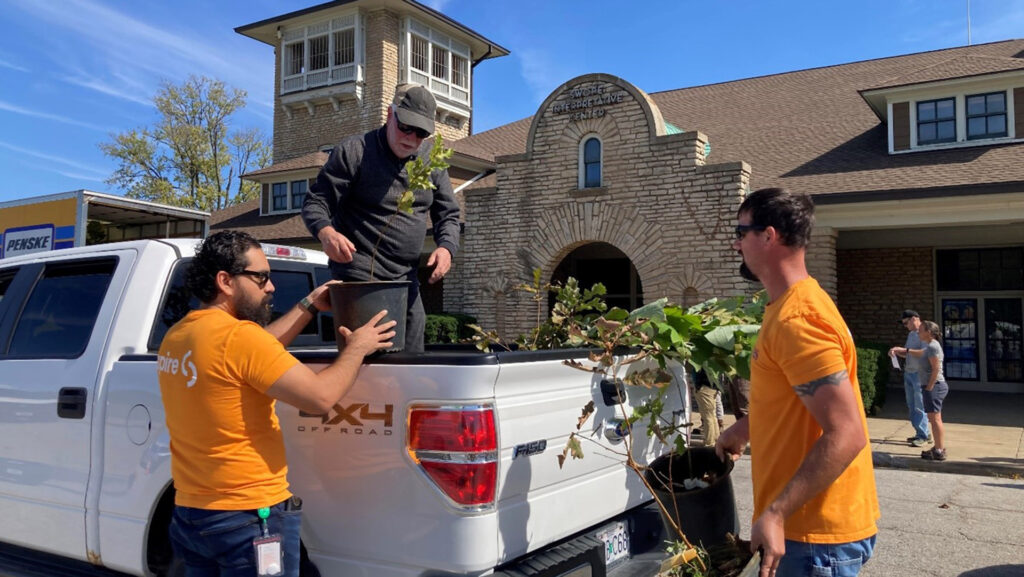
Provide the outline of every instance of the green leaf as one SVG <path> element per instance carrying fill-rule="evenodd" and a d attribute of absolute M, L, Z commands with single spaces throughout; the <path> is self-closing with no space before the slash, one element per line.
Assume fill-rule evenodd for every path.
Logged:
<path fill-rule="evenodd" d="M 662 298 L 640 307 L 629 313 L 628 318 L 631 322 L 638 319 L 650 319 L 666 321 L 665 307 L 667 303 L 667 298 Z"/>

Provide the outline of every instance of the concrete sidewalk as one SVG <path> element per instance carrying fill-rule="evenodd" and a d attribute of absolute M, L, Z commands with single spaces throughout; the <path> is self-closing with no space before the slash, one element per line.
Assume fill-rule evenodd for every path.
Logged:
<path fill-rule="evenodd" d="M 1001 476 L 1024 480 L 1024 395 L 958 391 L 951 391 L 943 407 L 943 421 L 945 425 L 947 461 L 927 461 L 920 456 L 922 451 L 933 446 L 913 447 L 905 440 L 914 433 L 907 414 L 903 389 L 888 389 L 885 405 L 880 414 L 867 418 L 875 467 L 974 475 Z M 726 411 L 725 426 L 730 426 L 736 419 Z M 701 421 L 696 410 L 692 416 L 698 427 Z"/>
<path fill-rule="evenodd" d="M 876 467 L 899 468 L 927 471 L 977 475 L 996 475 L 1024 479 L 1024 395 L 951 390 L 945 402 L 942 413 L 945 426 L 945 442 L 948 458 L 943 462 L 930 461 L 920 458 L 921 451 L 932 446 L 912 447 L 905 439 L 915 434 L 908 418 L 903 389 L 890 388 L 887 392 L 887 400 L 880 414 L 868 418 L 868 428 Z"/>

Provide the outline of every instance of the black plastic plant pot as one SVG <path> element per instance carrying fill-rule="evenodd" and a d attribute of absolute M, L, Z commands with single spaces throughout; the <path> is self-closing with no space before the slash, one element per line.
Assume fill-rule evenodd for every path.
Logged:
<path fill-rule="evenodd" d="M 387 350 L 394 352 L 403 350 L 405 342 L 407 303 L 410 281 L 358 281 L 337 283 L 329 286 L 335 333 L 342 326 L 355 330 L 369 321 L 382 310 L 387 310 L 388 314 L 381 322 L 395 320 L 393 347 Z M 337 338 L 339 351 L 343 346 L 344 339 Z"/>
<path fill-rule="evenodd" d="M 663 455 L 651 463 L 644 475 L 657 496 L 692 544 L 701 543 L 705 548 L 724 543 L 728 532 L 739 536 L 739 525 L 731 476 L 734 464 L 731 460 L 724 462 L 718 458 L 713 447 L 688 448 L 687 453 L 682 455 Z M 706 488 L 684 489 L 685 479 L 702 478 L 709 472 L 715 479 Z M 673 538 L 676 534 L 668 520 L 663 518 L 667 535 Z"/>

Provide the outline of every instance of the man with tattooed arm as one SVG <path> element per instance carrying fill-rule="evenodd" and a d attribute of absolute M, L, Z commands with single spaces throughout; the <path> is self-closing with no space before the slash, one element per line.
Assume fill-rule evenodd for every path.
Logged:
<path fill-rule="evenodd" d="M 758 190 L 748 195 L 740 207 L 733 246 L 742 257 L 741 276 L 764 284 L 770 299 L 752 359 L 749 413 L 720 435 L 715 448 L 721 458 L 738 459 L 750 442 L 754 511 L 750 546 L 764 552 L 759 577 L 822 576 L 855 576 L 870 557 L 875 545 L 879 512 L 866 420 L 856 375 L 856 355 L 852 335 L 830 297 L 807 272 L 805 255 L 814 221 L 814 205 L 809 196 L 775 188 Z"/>

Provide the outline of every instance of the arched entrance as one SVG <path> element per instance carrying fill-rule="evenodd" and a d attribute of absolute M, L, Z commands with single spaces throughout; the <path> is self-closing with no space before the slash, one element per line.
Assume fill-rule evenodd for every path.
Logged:
<path fill-rule="evenodd" d="M 602 242 L 594 242 L 575 249 L 561 261 L 552 274 L 552 282 L 565 282 L 570 275 L 578 280 L 581 287 L 588 288 L 597 282 L 603 283 L 607 290 L 606 301 L 610 308 L 614 306 L 627 310 L 633 310 L 643 304 L 642 284 L 636 268 L 625 253 L 610 244 Z M 553 297 L 549 304 L 553 306 Z"/>

